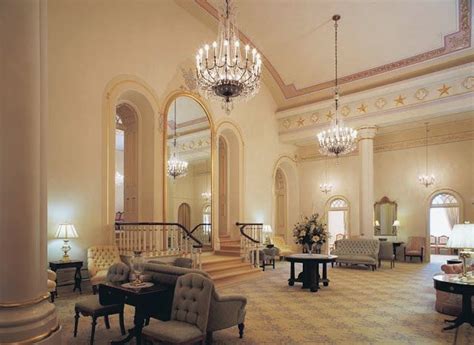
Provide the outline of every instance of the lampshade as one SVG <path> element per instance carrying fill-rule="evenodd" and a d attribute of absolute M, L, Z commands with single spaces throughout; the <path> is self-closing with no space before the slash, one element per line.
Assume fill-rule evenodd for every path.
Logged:
<path fill-rule="evenodd" d="M 395 220 L 393 223 L 394 228 L 395 227 L 399 227 L 400 225 L 400 224 L 399 220 Z"/>
<path fill-rule="evenodd" d="M 377 220 L 375 220 L 375 226 L 380 226 L 380 222 Z"/>
<path fill-rule="evenodd" d="M 263 224 L 263 232 L 266 233 L 272 233 L 272 230 L 271 225 L 269 225 L 265 224 L 264 226 Z"/>
<path fill-rule="evenodd" d="M 455 224 L 451 232 L 449 239 L 447 243 L 447 247 L 452 248 L 460 248 L 464 249 L 469 248 L 474 248 L 474 224 Z"/>
<path fill-rule="evenodd" d="M 57 231 L 55 235 L 55 238 L 61 239 L 65 239 L 78 238 L 78 235 L 75 228 L 73 224 L 65 223 L 59 225 Z"/>

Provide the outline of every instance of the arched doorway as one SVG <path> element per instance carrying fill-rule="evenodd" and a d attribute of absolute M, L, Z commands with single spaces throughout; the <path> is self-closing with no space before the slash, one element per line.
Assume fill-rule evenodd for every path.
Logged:
<path fill-rule="evenodd" d="M 274 184 L 275 206 L 275 235 L 282 235 L 286 239 L 287 226 L 288 210 L 288 194 L 286 178 L 282 170 L 278 168 L 275 175 Z"/>
<path fill-rule="evenodd" d="M 139 212 L 138 197 L 138 118 L 136 110 L 129 103 L 122 103 L 117 105 L 116 114 L 116 138 L 115 165 L 116 169 L 115 174 L 115 201 L 116 221 L 126 221 L 130 222 L 137 221 Z"/>
<path fill-rule="evenodd" d="M 187 203 L 181 203 L 178 208 L 177 217 L 178 223 L 185 227 L 185 228 L 189 230 L 191 225 L 191 208 L 189 204 Z"/>
<path fill-rule="evenodd" d="M 446 247 L 446 244 L 450 236 L 451 231 L 455 224 L 461 223 L 462 213 L 462 201 L 460 196 L 454 191 L 442 190 L 433 193 L 429 200 L 428 225 L 428 230 L 430 241 L 430 255 L 431 259 L 437 261 L 437 258 L 431 256 L 444 255 L 453 255 L 455 254 L 452 249 Z"/>
<path fill-rule="evenodd" d="M 334 248 L 334 244 L 336 240 L 346 238 L 349 234 L 349 218 L 350 206 L 348 201 L 345 197 L 341 196 L 334 196 L 327 201 L 326 208 L 326 215 L 328 231 L 329 235 L 328 248 L 330 250 Z"/>

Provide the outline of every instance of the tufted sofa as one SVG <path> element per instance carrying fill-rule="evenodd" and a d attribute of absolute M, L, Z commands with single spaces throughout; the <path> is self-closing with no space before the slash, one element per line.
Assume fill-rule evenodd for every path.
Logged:
<path fill-rule="evenodd" d="M 213 288 L 210 307 L 209 318 L 207 328 L 207 338 L 209 342 L 212 338 L 212 332 L 224 329 L 238 325 L 241 338 L 243 334 L 247 300 L 245 296 L 237 295 L 232 295 L 222 296 Z M 156 316 L 159 320 L 165 321 L 170 319 L 174 288 L 179 277 L 188 273 L 194 273 L 202 275 L 207 278 L 210 278 L 206 272 L 199 270 L 160 264 L 152 263 L 147 263 L 144 267 L 144 274 L 147 280 L 150 280 L 157 284 L 167 285 L 173 288 L 168 290 L 169 295 L 161 301 L 156 301 L 161 305 L 157 309 L 161 310 L 160 314 Z"/>
<path fill-rule="evenodd" d="M 337 263 L 354 264 L 362 264 L 371 267 L 373 271 L 377 268 L 378 255 L 380 244 L 378 239 L 363 239 L 359 238 L 357 239 L 344 239 L 336 241 L 335 248 L 330 253 L 339 257 L 336 260 Z"/>
<path fill-rule="evenodd" d="M 449 315 L 457 316 L 461 313 L 462 307 L 462 295 L 436 290 L 436 297 L 435 308 L 438 312 Z M 457 274 L 462 273 L 462 264 L 445 264 L 441 266 L 442 271 L 447 274 Z M 469 268 L 468 266 L 468 271 L 474 271 L 474 264 Z M 474 311 L 474 300 L 472 300 L 472 307 Z"/>
<path fill-rule="evenodd" d="M 89 247 L 87 256 L 88 260 L 88 270 L 91 283 L 94 293 L 98 292 L 97 291 L 97 286 L 101 283 L 105 282 L 108 270 L 113 264 L 121 262 L 121 261 L 118 249 L 115 245 L 98 245 L 98 246 Z"/>

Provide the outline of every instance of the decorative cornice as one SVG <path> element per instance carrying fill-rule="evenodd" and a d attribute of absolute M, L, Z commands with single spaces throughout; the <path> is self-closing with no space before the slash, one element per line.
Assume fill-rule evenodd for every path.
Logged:
<path fill-rule="evenodd" d="M 440 57 L 467 48 L 471 47 L 471 4 L 470 0 L 458 0 L 458 20 L 458 31 L 444 36 L 444 45 L 436 49 L 367 70 L 359 72 L 339 78 L 339 84 L 343 84 L 385 73 Z M 285 98 L 288 99 L 305 95 L 331 87 L 335 84 L 333 80 L 298 89 L 293 83 L 286 85 L 282 78 L 266 56 L 262 53 L 262 49 L 258 49 L 262 56 L 263 63 L 279 87 Z M 217 20 L 218 18 L 218 11 L 206 0 L 194 0 L 197 4 Z M 245 34 L 239 31 L 242 42 L 248 44 L 255 46 Z"/>

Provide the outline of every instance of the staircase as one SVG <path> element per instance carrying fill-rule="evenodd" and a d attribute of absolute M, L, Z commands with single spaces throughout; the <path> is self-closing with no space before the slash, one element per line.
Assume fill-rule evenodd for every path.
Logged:
<path fill-rule="evenodd" d="M 215 255 L 202 255 L 202 269 L 209 274 L 217 286 L 223 286 L 246 280 L 255 278 L 262 274 L 262 270 L 254 267 L 249 262 L 245 262 L 239 255 L 239 251 L 231 250 L 222 250 L 227 254 L 216 254 L 222 251 L 216 251 Z"/>
<path fill-rule="evenodd" d="M 226 239 L 221 238 L 220 243 L 220 250 L 216 251 L 216 255 L 240 257 L 240 253 L 241 249 L 240 240 L 236 240 Z"/>

